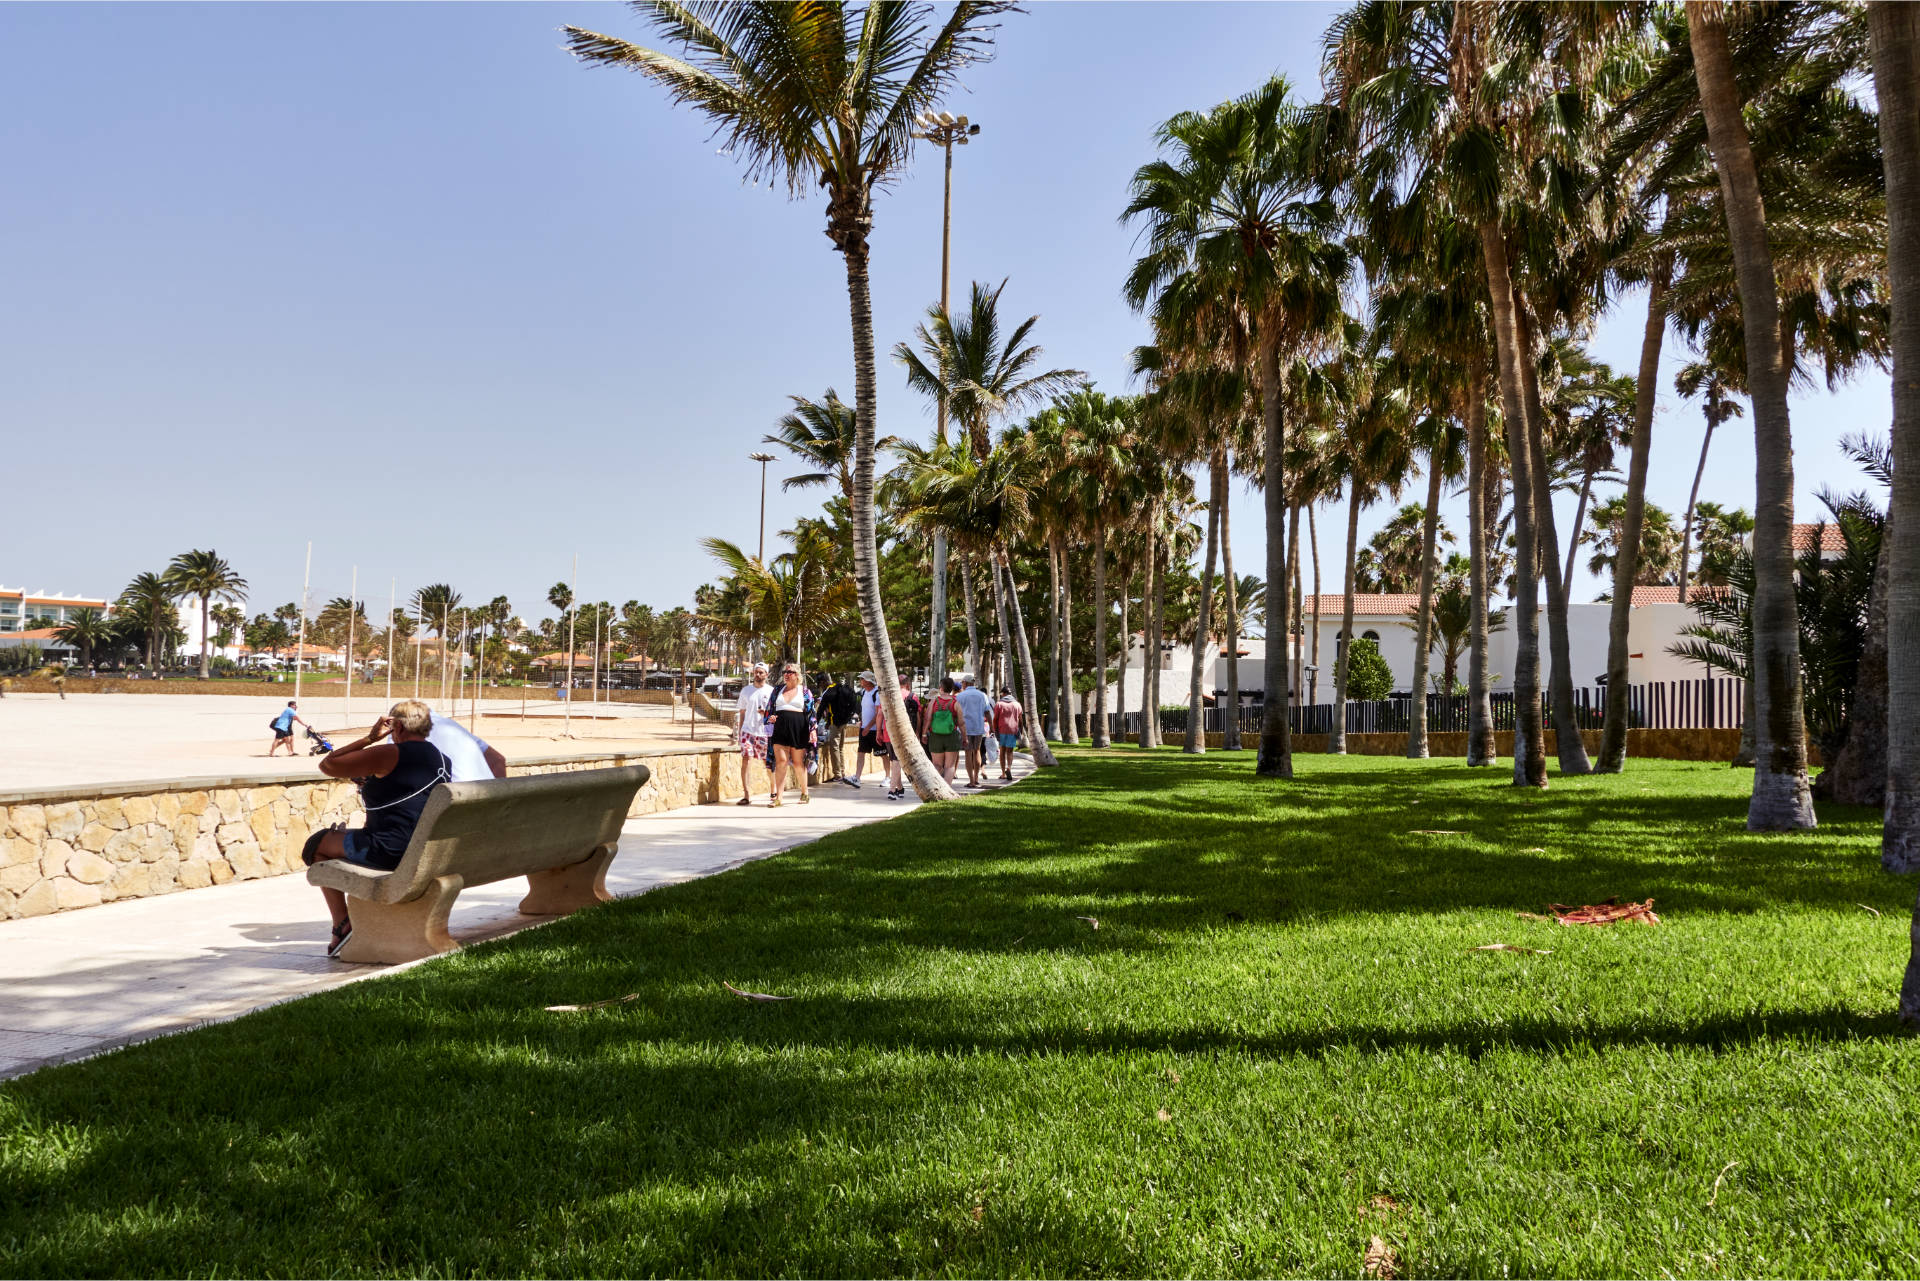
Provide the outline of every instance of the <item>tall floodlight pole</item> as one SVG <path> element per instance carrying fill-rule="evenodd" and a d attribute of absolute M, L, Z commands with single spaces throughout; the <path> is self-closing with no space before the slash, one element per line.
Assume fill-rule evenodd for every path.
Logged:
<path fill-rule="evenodd" d="M 295 692 L 294 696 L 296 703 L 300 695 L 303 670 L 304 646 L 308 600 L 310 592 L 311 548 L 311 539 L 307 545 L 300 613 L 300 621 L 296 649 Z"/>
<path fill-rule="evenodd" d="M 944 153 L 944 180 L 940 304 L 943 313 L 949 310 L 953 145 L 964 145 L 981 130 L 964 115 L 956 117 L 944 112 L 926 112 L 916 117 L 913 136 L 942 146 Z M 936 528 L 933 541 L 929 652 L 929 676 L 935 683 L 947 673 L 946 641 L 950 624 L 946 590 L 949 549 L 944 532 Z M 948 407 L 944 395 L 937 401 L 937 444 L 946 446 Z"/>
<path fill-rule="evenodd" d="M 350 582 L 348 631 L 346 648 L 345 681 L 343 699 L 343 729 L 352 727 L 351 702 L 353 671 L 353 654 L 355 635 L 355 616 L 358 612 L 357 591 L 357 564 L 352 570 Z"/>
<path fill-rule="evenodd" d="M 577 589 L 577 551 L 573 558 L 572 580 L 569 590 L 570 594 L 568 614 L 569 623 L 566 686 L 563 714 L 563 736 L 571 737 L 570 720 L 574 675 L 575 626 L 579 601 Z"/>
<path fill-rule="evenodd" d="M 749 454 L 749 458 L 761 464 L 761 487 L 758 542 L 756 559 L 761 566 L 765 565 L 764 537 L 765 531 L 766 465 L 773 459 L 774 455 L 765 452 L 755 451 Z M 753 643 L 753 657 L 756 662 L 762 658 L 758 633 L 750 604 L 749 609 L 749 624 L 755 631 Z M 692 704 L 689 697 L 690 713 Z"/>
<path fill-rule="evenodd" d="M 394 661 L 393 644 L 395 634 L 394 621 L 397 603 L 397 577 L 390 579 L 390 605 L 388 615 L 389 621 L 386 648 L 386 703 L 390 708 L 392 701 L 392 685 Z"/>

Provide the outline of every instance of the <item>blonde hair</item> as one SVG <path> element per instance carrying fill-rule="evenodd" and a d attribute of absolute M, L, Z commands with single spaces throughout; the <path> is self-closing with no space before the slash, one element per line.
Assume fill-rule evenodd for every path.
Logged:
<path fill-rule="evenodd" d="M 428 706 L 419 700 L 407 699 L 394 703 L 388 714 L 395 728 L 424 738 L 430 732 L 432 725 L 432 715 Z"/>

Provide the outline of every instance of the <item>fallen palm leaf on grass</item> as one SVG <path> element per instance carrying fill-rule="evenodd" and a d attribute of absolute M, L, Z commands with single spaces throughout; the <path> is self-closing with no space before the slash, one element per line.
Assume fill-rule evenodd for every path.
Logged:
<path fill-rule="evenodd" d="M 1551 949 L 1540 949 L 1510 944 L 1502 942 L 1497 942 L 1475 946 L 1467 950 L 1480 951 L 1506 951 L 1546 955 L 1552 954 Z"/>
<path fill-rule="evenodd" d="M 734 987 L 729 983 L 723 981 L 723 986 L 726 990 L 743 999 L 758 1002 L 775 1002 L 796 999 L 792 997 L 745 991 Z"/>
<path fill-rule="evenodd" d="M 1646 925 L 1660 925 L 1662 920 L 1652 909 L 1654 900 L 1650 898 L 1642 902 L 1619 903 L 1616 898 L 1611 898 L 1598 905 L 1585 905 L 1577 907 L 1556 903 L 1549 904 L 1548 909 L 1561 925 L 1588 925 L 1603 926 L 1630 920 Z"/>
<path fill-rule="evenodd" d="M 634 993 L 619 997 L 583 1004 L 560 1004 L 544 1007 L 547 1012 L 574 1012 L 598 1009 L 636 1001 L 640 994 Z"/>
<path fill-rule="evenodd" d="M 1363 1257 L 1363 1275 L 1368 1278 L 1375 1278 L 1379 1281 L 1393 1281 L 1397 1276 L 1398 1259 L 1392 1249 L 1380 1236 L 1371 1236 L 1368 1247 Z"/>
<path fill-rule="evenodd" d="M 1855 904 L 1876 918 L 1880 918 L 1882 914 L 1876 909 L 1864 903 Z"/>
<path fill-rule="evenodd" d="M 1099 927 L 1099 921 L 1095 917 L 1083 915 L 1079 915 L 1074 918 L 1086 922 L 1096 931 Z"/>
<path fill-rule="evenodd" d="M 1410 829 L 1409 834 L 1434 835 L 1463 835 L 1468 833 L 1460 830 L 1440 829 Z"/>

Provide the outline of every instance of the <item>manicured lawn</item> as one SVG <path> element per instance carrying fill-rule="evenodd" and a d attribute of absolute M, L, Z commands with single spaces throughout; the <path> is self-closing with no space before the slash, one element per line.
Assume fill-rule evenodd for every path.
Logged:
<path fill-rule="evenodd" d="M 1875 814 L 1832 809 L 1812 837 L 1752 837 L 1742 830 L 1748 776 L 1723 767 L 1657 762 L 1523 796 L 1456 762 L 1301 756 L 1295 784 L 1255 782 L 1246 756 L 1085 752 L 1015 790 L 844 834 L 779 859 L 603 908 L 414 971 L 0 1086 L 0 1274 L 1359 1274 L 1371 1237 L 1392 1249 L 1401 1274 L 1869 1275 L 1920 1274 L 1920 1050 L 1891 1021 L 1914 885 L 1878 872 Z M 1655 899 L 1665 925 L 1578 929 L 1516 919 L 1516 911 L 1617 896 Z M 581 1014 L 541 1007 L 632 994 L 637 1001 Z M 796 999 L 750 1005 L 721 982 Z M 1552 954 L 1469 951 L 1499 940 Z"/>

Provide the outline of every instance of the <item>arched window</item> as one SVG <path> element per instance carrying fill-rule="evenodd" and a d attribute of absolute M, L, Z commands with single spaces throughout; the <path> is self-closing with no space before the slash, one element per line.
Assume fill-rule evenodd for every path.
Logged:
<path fill-rule="evenodd" d="M 1368 629 L 1362 633 L 1362 638 L 1373 641 L 1377 643 L 1380 639 L 1380 635 L 1376 630 Z"/>

